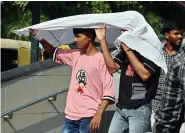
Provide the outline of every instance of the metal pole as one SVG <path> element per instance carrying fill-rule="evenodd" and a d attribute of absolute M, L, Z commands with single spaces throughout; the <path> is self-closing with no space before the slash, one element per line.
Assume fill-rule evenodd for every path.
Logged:
<path fill-rule="evenodd" d="M 39 49 L 39 42 L 33 38 L 31 36 L 31 63 L 34 63 L 39 61 L 40 54 Z M 38 1 L 31 1 L 32 7 L 32 25 L 34 25 L 40 23 L 40 2 Z"/>

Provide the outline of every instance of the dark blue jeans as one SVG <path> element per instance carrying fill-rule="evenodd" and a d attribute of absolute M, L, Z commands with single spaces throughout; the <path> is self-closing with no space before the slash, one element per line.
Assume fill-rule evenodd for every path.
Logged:
<path fill-rule="evenodd" d="M 65 118 L 64 122 L 64 126 L 61 133 L 91 133 L 90 130 L 90 128 L 89 128 L 92 117 L 88 118 L 83 118 L 79 120 L 70 120 Z"/>

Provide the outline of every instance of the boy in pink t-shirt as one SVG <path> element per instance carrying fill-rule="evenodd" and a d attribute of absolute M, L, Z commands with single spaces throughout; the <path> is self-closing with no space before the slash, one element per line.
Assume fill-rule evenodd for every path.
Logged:
<path fill-rule="evenodd" d="M 53 60 L 60 64 L 66 64 L 72 67 L 72 74 L 67 99 L 65 111 L 65 115 L 64 126 L 61 133 L 84 133 L 97 132 L 100 126 L 103 111 L 107 108 L 107 106 L 115 101 L 114 96 L 114 83 L 112 75 L 108 71 L 105 64 L 104 58 L 102 53 L 98 51 L 94 45 L 94 41 L 96 36 L 95 29 L 72 29 L 75 36 L 75 43 L 79 49 L 64 50 L 57 48 L 56 49 L 45 40 L 40 37 L 35 31 L 31 30 L 30 31 L 33 37 L 41 42 L 44 48 L 51 56 L 54 50 Z"/>

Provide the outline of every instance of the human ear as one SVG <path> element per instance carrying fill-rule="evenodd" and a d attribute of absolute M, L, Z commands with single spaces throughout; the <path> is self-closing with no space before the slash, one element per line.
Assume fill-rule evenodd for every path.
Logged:
<path fill-rule="evenodd" d="M 165 34 L 165 38 L 168 39 L 169 39 L 169 33 L 167 31 Z"/>

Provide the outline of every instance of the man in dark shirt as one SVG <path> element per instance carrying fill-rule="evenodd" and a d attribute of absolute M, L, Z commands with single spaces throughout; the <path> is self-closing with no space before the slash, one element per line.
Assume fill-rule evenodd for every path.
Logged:
<path fill-rule="evenodd" d="M 109 133 L 123 133 L 127 132 L 136 133 L 146 133 L 148 126 L 150 122 L 151 110 L 151 101 L 155 96 L 156 91 L 159 77 L 160 73 L 160 68 L 151 61 L 141 55 L 136 51 L 129 48 L 126 44 L 122 43 L 121 48 L 121 52 L 113 59 L 110 54 L 107 47 L 106 39 L 105 34 L 106 36 L 106 27 L 100 29 L 96 29 L 96 33 L 101 45 L 107 67 L 110 73 L 113 73 L 120 69 L 121 71 L 119 91 L 119 97 L 115 113 L 112 120 L 109 130 Z"/>
<path fill-rule="evenodd" d="M 140 61 L 141 62 L 146 70 L 148 70 L 151 76 L 148 80 L 144 80 L 140 78 L 140 77 L 134 70 L 128 58 L 124 52 L 123 49 L 120 54 L 117 55 L 114 59 L 115 62 L 119 65 L 121 70 L 120 85 L 119 102 L 118 100 L 117 107 L 121 108 L 131 109 L 135 109 L 141 106 L 141 105 L 149 103 L 152 98 L 154 98 L 156 92 L 156 88 L 158 83 L 159 73 L 160 68 L 157 66 L 151 61 L 147 59 L 134 50 L 132 51 L 135 55 L 139 62 Z M 125 89 L 120 89 L 123 88 Z"/>

